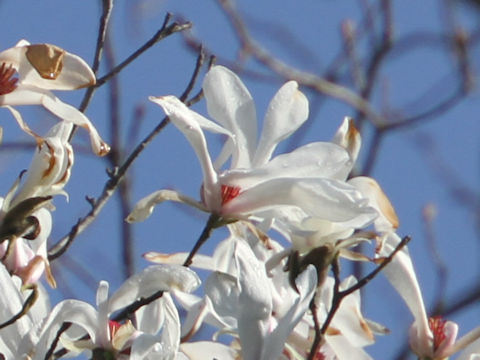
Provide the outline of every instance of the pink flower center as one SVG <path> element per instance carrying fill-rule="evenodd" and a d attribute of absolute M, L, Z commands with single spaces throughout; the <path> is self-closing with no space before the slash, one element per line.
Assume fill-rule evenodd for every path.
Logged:
<path fill-rule="evenodd" d="M 444 320 L 439 316 L 437 316 L 429 318 L 429 326 L 433 334 L 433 350 L 436 351 L 440 346 L 445 339 L 446 339 L 445 328 L 446 321 Z"/>
<path fill-rule="evenodd" d="M 222 205 L 226 204 L 227 203 L 240 194 L 242 188 L 235 186 L 221 185 L 221 189 Z"/>
<path fill-rule="evenodd" d="M 113 320 L 109 320 L 109 329 L 111 338 L 113 338 L 118 329 L 122 326 L 122 324 L 118 322 Z"/>
<path fill-rule="evenodd" d="M 6 67 L 6 63 L 2 63 L 0 67 L 0 96 L 3 95 L 10 93 L 16 89 L 16 84 L 18 80 L 18 78 L 13 77 L 16 72 L 12 65 Z"/>

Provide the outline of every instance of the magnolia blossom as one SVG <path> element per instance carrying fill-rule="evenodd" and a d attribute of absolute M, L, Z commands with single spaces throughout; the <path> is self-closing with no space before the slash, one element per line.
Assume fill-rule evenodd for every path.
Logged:
<path fill-rule="evenodd" d="M 48 297 L 44 289 L 38 283 L 37 288 L 37 297 L 35 303 L 29 308 L 28 312 L 11 324 L 1 329 L 0 330 L 0 358 L 7 360 L 25 360 L 30 359 L 36 347 L 44 320 L 49 312 L 50 306 Z M 0 323 L 4 323 L 12 318 L 19 313 L 27 299 L 31 294 L 31 290 L 22 289 L 22 280 L 15 275 L 11 276 L 4 266 L 0 263 L 0 282 L 1 286 L 0 297 Z"/>
<path fill-rule="evenodd" d="M 358 259 L 365 259 L 347 251 L 346 248 L 372 238 L 372 234 L 365 232 L 359 232 L 374 222 L 377 229 L 385 227 L 392 228 L 398 227 L 398 219 L 394 209 L 389 200 L 376 181 L 371 178 L 361 176 L 347 179 L 347 175 L 351 170 L 357 158 L 361 143 L 360 135 L 354 125 L 352 119 L 347 117 L 340 126 L 332 141 L 346 150 L 350 159 L 350 165 L 348 172 L 344 174 L 344 178 L 338 178 L 357 190 L 370 211 L 358 211 L 356 215 L 344 221 L 333 221 L 330 217 L 310 215 L 301 208 L 289 208 L 277 210 L 273 226 L 292 242 L 292 249 L 301 253 L 305 253 L 311 250 L 327 244 L 333 244 L 339 249 L 342 255 L 349 256 L 354 256 Z M 388 225 L 381 225 L 383 221 Z"/>
<path fill-rule="evenodd" d="M 9 109 L 23 130 L 32 135 L 41 143 L 41 139 L 23 122 L 22 116 L 11 106 L 26 105 L 42 105 L 56 116 L 70 123 L 86 129 L 89 133 L 92 146 L 97 154 L 103 156 L 109 152 L 109 147 L 100 137 L 97 131 L 86 116 L 75 108 L 59 100 L 50 90 L 73 90 L 94 85 L 96 81 L 95 76 L 89 66 L 79 57 L 53 45 L 47 44 L 38 44 L 30 45 L 26 40 L 22 40 L 14 47 L 0 52 L 0 105 Z"/>
<path fill-rule="evenodd" d="M 76 300 L 66 300 L 61 302 L 53 309 L 46 322 L 38 344 L 34 359 L 43 359 L 62 324 L 68 322 L 72 324 L 60 337 L 60 345 L 72 354 L 78 354 L 82 352 L 94 353 L 101 353 L 104 358 L 127 359 L 147 359 L 151 360 L 170 359 L 184 359 L 183 355 L 177 355 L 180 342 L 180 322 L 178 312 L 168 292 L 174 289 L 181 291 L 190 292 L 196 289 L 201 283 L 194 272 L 182 266 L 167 265 L 150 267 L 128 279 L 112 296 L 108 296 L 109 284 L 105 281 L 100 282 L 97 293 L 97 310 L 87 303 Z M 122 323 L 115 322 L 111 318 L 112 313 L 122 309 L 140 298 L 146 298 L 159 291 L 165 291 L 161 297 L 136 311 L 132 320 L 128 320 Z"/>
<path fill-rule="evenodd" d="M 22 278 L 25 284 L 31 284 L 36 283 L 45 270 L 50 286 L 55 287 L 55 281 L 51 273 L 47 253 L 47 240 L 51 230 L 52 224 L 50 199 L 53 195 L 60 194 L 66 195 L 63 188 L 69 179 L 71 168 L 73 164 L 73 151 L 68 141 L 69 133 L 67 124 L 62 122 L 55 125 L 48 133 L 37 148 L 23 185 L 21 187 L 19 178 L 4 199 L 0 198 L 0 233 L 2 240 L 0 244 L 0 254 L 9 270 Z"/>
<path fill-rule="evenodd" d="M 203 179 L 200 202 L 168 190 L 158 191 L 141 200 L 129 216 L 127 221 L 140 221 L 148 217 L 157 203 L 167 200 L 186 202 L 200 209 L 217 215 L 226 221 L 246 218 L 261 213 L 261 219 L 270 220 L 274 214 L 267 211 L 284 207 L 300 208 L 307 213 L 334 221 L 347 221 L 361 214 L 375 214 L 374 210 L 368 207 L 358 191 L 352 186 L 343 181 L 351 169 L 352 164 L 348 153 L 343 147 L 333 143 L 319 142 L 308 144 L 288 153 L 271 158 L 274 151 L 279 143 L 289 136 L 305 122 L 308 116 L 308 100 L 299 90 L 296 82 L 291 81 L 282 86 L 270 103 L 264 121 L 263 130 L 257 143 L 257 126 L 255 106 L 251 95 L 238 77 L 225 67 L 215 66 L 206 75 L 203 86 L 208 112 L 216 122 L 207 119 L 187 107 L 174 96 L 151 97 L 152 101 L 160 105 L 173 123 L 185 136 L 197 154 L 203 171 Z M 204 130 L 226 135 L 228 139 L 215 163 L 211 159 L 206 140 Z M 225 162 L 230 159 L 230 169 L 224 169 Z"/>
<path fill-rule="evenodd" d="M 421 291 L 408 250 L 404 248 L 395 255 L 389 265 L 387 265 L 383 272 L 405 302 L 414 317 L 414 322 L 410 329 L 409 337 L 411 349 L 420 359 L 429 360 L 439 360 L 446 359 L 468 346 L 480 338 L 480 327 L 476 328 L 457 340 L 458 329 L 458 325 L 451 321 L 447 321 L 438 316 L 436 317 L 428 317 L 425 308 Z M 392 231 L 386 231 L 380 240 L 378 251 L 379 257 L 388 256 L 400 242 L 400 238 Z M 470 354 L 475 353 L 475 344 L 470 350 L 467 357 L 467 353 L 463 353 L 464 358 L 471 359 Z"/>
<path fill-rule="evenodd" d="M 291 286 L 284 271 L 270 279 L 264 262 L 257 258 L 252 248 L 242 239 L 233 236 L 220 244 L 213 257 L 207 261 L 194 260 L 193 266 L 207 267 L 214 270 L 205 283 L 205 297 L 201 299 L 192 295 L 175 292 L 175 294 L 184 307 L 189 310 L 183 329 L 183 338 L 188 339 L 198 329 L 202 322 L 207 322 L 219 328 L 221 332 L 233 333 L 238 335 L 241 347 L 239 351 L 244 359 L 276 359 L 280 357 L 288 337 L 293 329 L 306 313 L 315 290 L 317 281 L 315 268 L 309 267 L 296 279 L 297 293 Z M 173 257 L 169 261 L 176 261 Z"/>

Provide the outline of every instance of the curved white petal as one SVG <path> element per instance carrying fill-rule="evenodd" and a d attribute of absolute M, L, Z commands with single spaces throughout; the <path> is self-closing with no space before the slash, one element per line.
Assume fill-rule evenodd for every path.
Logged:
<path fill-rule="evenodd" d="M 102 156 L 107 154 L 111 148 L 103 141 L 95 128 L 84 114 L 74 107 L 61 101 L 52 93 L 48 90 L 38 89 L 31 86 L 18 86 L 16 90 L 10 93 L 0 96 L 0 106 L 9 105 L 13 106 L 20 105 L 43 105 L 45 108 L 56 116 L 66 121 L 74 124 L 85 129 L 89 132 L 92 147 L 96 154 Z"/>
<path fill-rule="evenodd" d="M 191 270 L 185 267 L 178 265 L 156 265 L 148 267 L 141 272 L 134 275 L 125 281 L 122 285 L 111 297 L 109 303 L 109 312 L 111 313 L 125 307 L 141 297 L 148 297 L 159 291 L 168 291 L 172 288 L 187 292 L 195 290 L 200 284 L 200 280 L 196 274 Z"/>
<path fill-rule="evenodd" d="M 193 148 L 200 162 L 202 168 L 204 179 L 204 184 L 205 200 L 209 208 L 216 208 L 220 202 L 219 194 L 214 190 L 217 183 L 217 174 L 214 169 L 210 155 L 208 151 L 206 140 L 203 132 L 199 124 L 195 118 L 195 113 L 186 106 L 177 98 L 173 96 L 166 96 L 162 97 L 150 97 L 149 99 L 161 106 L 174 125 L 183 133 Z"/>
<path fill-rule="evenodd" d="M 130 223 L 143 221 L 147 219 L 152 213 L 155 206 L 165 201 L 173 201 L 187 204 L 196 208 L 203 211 L 208 211 L 203 204 L 187 196 L 181 194 L 175 191 L 169 190 L 160 190 L 154 192 L 138 201 L 131 213 L 127 216 L 126 221 Z"/>
<path fill-rule="evenodd" d="M 253 165 L 258 166 L 267 162 L 270 158 L 278 143 L 288 137 L 294 132 L 307 120 L 309 111 L 308 106 L 308 101 L 304 94 L 298 90 L 298 84 L 294 81 L 289 81 L 280 88 L 270 103 L 264 121 L 263 128 L 259 143 L 254 156 Z"/>
<path fill-rule="evenodd" d="M 332 221 L 346 221 L 363 214 L 371 214 L 374 218 L 377 214 L 376 210 L 366 205 L 366 200 L 351 186 L 343 182 L 329 179 L 311 179 L 281 178 L 264 182 L 241 193 L 222 207 L 222 215 L 250 214 L 262 210 L 273 208 L 279 205 L 297 206 L 311 216 L 317 216 Z"/>
<path fill-rule="evenodd" d="M 24 47 L 25 56 L 20 57 L 20 61 L 18 71 L 20 76 L 19 81 L 26 85 L 32 85 L 43 89 L 58 90 L 73 90 L 94 85 L 96 81 L 94 73 L 84 60 L 78 56 L 65 51 L 53 45 L 45 44 L 35 44 Z M 41 72 L 38 68 L 37 63 L 42 64 L 50 62 L 47 58 L 47 53 L 52 54 L 54 51 L 61 55 L 60 61 L 61 63 L 58 73 L 49 75 L 44 73 L 43 76 L 47 75 L 47 78 L 41 76 Z"/>
<path fill-rule="evenodd" d="M 355 162 L 358 156 L 360 150 L 361 144 L 361 138 L 360 134 L 356 128 L 353 119 L 349 117 L 345 117 L 341 125 L 337 131 L 332 141 L 334 143 L 339 145 L 343 147 L 347 150 L 351 157 L 353 162 Z"/>
<path fill-rule="evenodd" d="M 26 42 L 20 42 L 15 46 L 0 53 L 0 63 L 5 63 L 12 66 L 17 70 L 19 78 L 19 84 L 30 85 L 43 89 L 58 90 L 72 90 L 93 85 L 95 84 L 96 80 L 92 70 L 83 59 L 78 56 L 65 51 L 53 45 L 45 44 L 34 44 L 32 45 Z M 45 73 L 42 69 L 46 67 L 55 67 L 52 73 Z"/>
<path fill-rule="evenodd" d="M 90 305 L 84 302 L 76 300 L 65 300 L 54 307 L 47 320 L 43 328 L 42 334 L 38 343 L 36 351 L 33 360 L 43 360 L 48 350 L 58 331 L 64 322 L 70 322 L 84 329 L 90 337 L 92 343 L 97 343 L 97 311 Z"/>
<path fill-rule="evenodd" d="M 428 340 L 431 336 L 431 332 L 428 323 L 426 312 L 420 287 L 418 283 L 411 259 L 406 248 L 404 248 L 395 255 L 392 260 L 382 271 L 393 286 L 405 302 L 415 319 L 415 334 L 411 333 L 411 341 L 417 343 L 419 347 L 424 349 L 429 347 Z M 378 256 L 388 256 L 400 242 L 400 238 L 394 233 L 388 233 L 384 235 L 383 246 Z"/>
<path fill-rule="evenodd" d="M 375 229 L 379 232 L 390 231 L 399 227 L 399 220 L 394 208 L 390 201 L 377 182 L 373 178 L 367 177 L 356 177 L 349 180 L 348 183 L 352 185 L 360 191 L 365 197 L 369 199 L 369 203 L 376 209 L 377 209 L 380 215 L 375 221 Z"/>
<path fill-rule="evenodd" d="M 255 150 L 257 139 L 257 126 L 255 106 L 252 98 L 247 89 L 238 76 L 228 69 L 222 66 L 214 66 L 209 71 L 205 77 L 203 84 L 203 89 L 207 105 L 207 109 L 210 116 L 233 134 L 236 147 L 233 153 L 232 164 L 232 168 L 250 166 Z"/>
<path fill-rule="evenodd" d="M 279 155 L 264 165 L 251 169 L 237 169 L 229 170 L 220 175 L 220 183 L 227 185 L 238 186 L 242 189 L 247 189 L 254 185 L 258 184 L 271 179 L 291 177 L 300 178 L 326 178 L 344 180 L 352 168 L 352 163 L 348 154 L 344 149 L 332 143 L 320 142 L 314 142 L 298 148 L 289 153 Z"/>

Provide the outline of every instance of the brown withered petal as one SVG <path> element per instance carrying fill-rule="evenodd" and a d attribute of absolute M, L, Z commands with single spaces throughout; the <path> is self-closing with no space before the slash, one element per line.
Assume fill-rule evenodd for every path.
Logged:
<path fill-rule="evenodd" d="M 33 66 L 41 77 L 45 79 L 55 80 L 61 72 L 63 67 L 63 59 L 65 52 L 64 50 L 56 46 L 48 44 L 36 44 L 34 45 L 27 46 L 26 56 L 31 65 Z"/>

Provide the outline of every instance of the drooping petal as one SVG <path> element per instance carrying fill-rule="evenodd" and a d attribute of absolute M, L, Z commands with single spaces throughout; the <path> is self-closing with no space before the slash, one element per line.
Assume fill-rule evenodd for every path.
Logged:
<path fill-rule="evenodd" d="M 365 200 L 358 191 L 349 185 L 339 181 L 327 179 L 314 179 L 280 178 L 264 182 L 241 193 L 222 207 L 222 215 L 247 214 L 281 205 L 297 206 L 311 216 L 317 216 L 332 221 L 346 221 L 363 214 L 371 214 L 372 220 L 378 215 L 374 208 L 368 207 Z"/>
<path fill-rule="evenodd" d="M 420 348 L 425 349 L 430 347 L 429 340 L 432 337 L 428 322 L 422 295 L 408 250 L 404 248 L 396 254 L 388 265 L 382 271 L 393 286 L 405 302 L 415 319 L 415 330 L 411 334 L 410 340 L 416 344 Z M 383 245 L 379 254 L 381 256 L 388 256 L 400 242 L 400 238 L 394 233 L 388 233 L 384 235 Z"/>
<path fill-rule="evenodd" d="M 155 206 L 165 201 L 173 201 L 187 204 L 196 208 L 203 211 L 208 211 L 203 204 L 187 196 L 185 196 L 175 191 L 169 190 L 160 190 L 154 192 L 151 194 L 138 201 L 131 213 L 130 213 L 126 219 L 126 221 L 130 223 L 143 221 L 147 219 L 152 213 Z"/>
<path fill-rule="evenodd" d="M 210 155 L 208 151 L 206 140 L 203 132 L 195 117 L 195 113 L 183 104 L 180 100 L 173 96 L 167 96 L 163 97 L 150 97 L 149 99 L 162 107 L 172 122 L 185 136 L 193 148 L 200 162 L 202 168 L 204 179 L 204 187 L 205 199 L 207 207 L 216 207 L 220 202 L 219 194 L 215 190 L 215 186 L 217 182 L 217 175 L 214 169 Z"/>
<path fill-rule="evenodd" d="M 222 66 L 214 66 L 209 71 L 205 77 L 203 84 L 203 89 L 207 104 L 207 109 L 210 116 L 233 134 L 236 147 L 232 155 L 232 168 L 243 167 L 249 167 L 254 154 L 257 138 L 257 126 L 255 106 L 252 97 L 243 83 L 238 76 L 228 69 Z"/>
<path fill-rule="evenodd" d="M 200 281 L 197 275 L 191 270 L 185 267 L 177 265 L 156 265 L 148 267 L 141 272 L 134 275 L 125 281 L 122 285 L 111 297 L 109 303 L 109 312 L 111 313 L 132 303 L 141 297 L 148 297 L 159 291 L 167 291 L 173 288 L 188 292 L 195 290 L 200 285 Z"/>
<path fill-rule="evenodd" d="M 263 128 L 257 149 L 254 156 L 253 165 L 258 166 L 266 163 L 270 158 L 278 143 L 290 136 L 294 132 L 307 120 L 309 111 L 308 106 L 308 101 L 304 94 L 298 90 L 298 84 L 294 81 L 290 81 L 283 85 L 276 94 L 270 103 L 264 121 Z"/>
<path fill-rule="evenodd" d="M 300 147 L 289 153 L 279 155 L 264 165 L 251 169 L 235 169 L 227 171 L 220 176 L 220 182 L 225 185 L 238 186 L 242 189 L 247 189 L 254 185 L 258 184 L 271 179 L 292 177 L 299 178 L 326 178 L 344 180 L 352 168 L 352 163 L 346 151 L 342 148 L 334 144 L 323 142 L 316 142 Z"/>
<path fill-rule="evenodd" d="M 37 89 L 31 86 L 19 86 L 16 90 L 10 93 L 0 96 L 0 105 L 10 105 L 14 106 L 19 105 L 42 105 L 48 110 L 56 116 L 66 121 L 74 124 L 85 129 L 89 132 L 91 144 L 93 149 L 97 155 L 102 156 L 106 155 L 109 152 L 110 148 L 101 138 L 97 131 L 86 116 L 76 108 L 61 101 L 54 95 L 49 90 Z"/>

